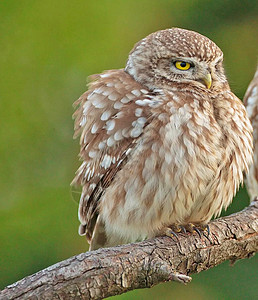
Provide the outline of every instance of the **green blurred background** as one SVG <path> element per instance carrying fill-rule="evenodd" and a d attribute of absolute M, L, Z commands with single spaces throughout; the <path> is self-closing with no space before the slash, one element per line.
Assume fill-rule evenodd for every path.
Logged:
<path fill-rule="evenodd" d="M 135 0 L 70 1 L 0 0 L 0 121 L 0 198 L 0 288 L 50 265 L 76 254 L 86 251 L 88 246 L 85 240 L 77 234 L 78 221 L 77 217 L 78 195 L 73 196 L 69 185 L 79 164 L 77 157 L 79 140 L 73 141 L 72 103 L 86 90 L 86 76 L 108 69 L 124 67 L 129 51 L 137 41 L 153 31 L 176 26 L 195 30 L 211 38 L 221 47 L 225 55 L 225 66 L 232 89 L 241 99 L 254 73 L 257 61 L 258 31 L 258 2 L 254 0 L 179 1 Z M 149 290 L 138 290 L 115 298 L 120 299 L 258 299 L 257 272 L 258 260 L 257 256 L 249 260 L 240 261 L 232 269 L 227 262 L 211 270 L 194 275 L 192 283 L 187 286 L 171 283 L 161 284 Z M 240 210 L 248 204 L 248 198 L 245 190 L 241 190 L 227 214 Z"/>

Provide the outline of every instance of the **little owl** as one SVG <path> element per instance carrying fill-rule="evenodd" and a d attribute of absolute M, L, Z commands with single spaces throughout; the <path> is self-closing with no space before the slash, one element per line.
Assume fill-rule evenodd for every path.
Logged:
<path fill-rule="evenodd" d="M 75 103 L 77 109 L 74 114 L 75 122 L 75 137 L 80 136 L 80 157 L 82 162 L 72 183 L 83 186 L 79 205 L 80 235 L 86 235 L 91 250 L 99 248 L 134 242 L 164 234 L 170 235 L 185 229 L 204 228 L 213 216 L 218 216 L 223 208 L 227 208 L 243 179 L 243 172 L 247 172 L 252 160 L 252 128 L 243 104 L 230 90 L 223 68 L 223 53 L 215 43 L 198 33 L 183 29 L 173 28 L 152 33 L 136 44 L 130 53 L 125 69 L 111 70 L 90 77 L 89 89 Z"/>

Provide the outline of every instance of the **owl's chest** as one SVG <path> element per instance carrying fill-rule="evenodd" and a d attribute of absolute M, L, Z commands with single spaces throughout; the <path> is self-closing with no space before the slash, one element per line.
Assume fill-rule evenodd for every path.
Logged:
<path fill-rule="evenodd" d="M 211 110 L 197 110 L 195 106 L 191 107 L 187 104 L 177 109 L 172 110 L 172 112 L 165 120 L 164 115 L 162 120 L 158 117 L 160 121 L 159 137 L 160 143 L 158 149 L 157 145 L 155 148 L 162 163 L 161 169 L 165 169 L 172 174 L 179 173 L 183 176 L 190 169 L 193 171 L 201 171 L 201 169 L 216 170 L 221 159 L 222 159 L 224 150 L 223 140 L 225 139 L 223 131 L 211 113 Z M 208 171 L 206 172 L 210 174 L 212 172 Z"/>

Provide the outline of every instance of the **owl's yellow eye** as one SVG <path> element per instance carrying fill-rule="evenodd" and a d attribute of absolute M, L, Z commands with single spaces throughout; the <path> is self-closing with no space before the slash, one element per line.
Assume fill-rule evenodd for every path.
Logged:
<path fill-rule="evenodd" d="M 180 70 L 186 70 L 190 69 L 191 65 L 190 63 L 182 61 L 177 61 L 174 63 L 176 68 Z"/>

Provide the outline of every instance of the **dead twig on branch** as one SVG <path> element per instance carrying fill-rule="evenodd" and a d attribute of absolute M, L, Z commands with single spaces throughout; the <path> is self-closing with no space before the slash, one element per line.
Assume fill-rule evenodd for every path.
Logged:
<path fill-rule="evenodd" d="M 250 257 L 258 251 L 258 199 L 254 199 L 250 206 L 238 213 L 212 221 L 209 225 L 210 229 L 209 236 L 202 234 L 200 238 L 197 234 L 178 235 L 178 240 L 165 237 L 161 237 L 134 244 L 130 244 L 112 248 L 102 249 L 95 251 L 83 253 L 49 267 L 23 279 L 9 286 L 0 292 L 0 299 L 101 299 L 109 296 L 123 293 L 134 289 L 150 287 L 159 283 L 172 280 L 187 283 L 191 280 L 190 274 L 197 273 L 215 266 L 226 260 L 233 262 L 239 259 Z"/>

